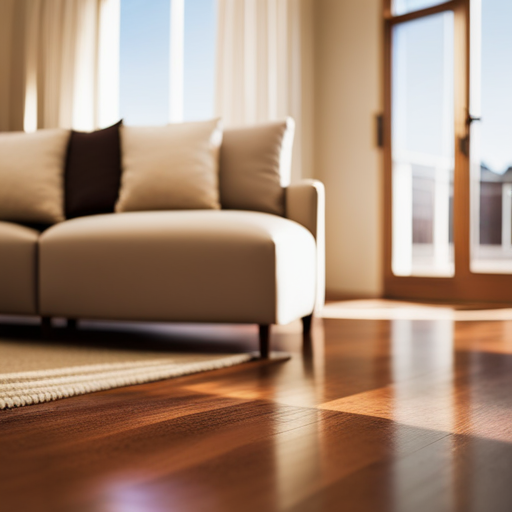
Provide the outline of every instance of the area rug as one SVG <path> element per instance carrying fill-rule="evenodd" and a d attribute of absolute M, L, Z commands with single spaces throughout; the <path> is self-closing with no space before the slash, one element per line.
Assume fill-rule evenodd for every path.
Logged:
<path fill-rule="evenodd" d="M 195 353 L 122 350 L 92 347 L 6 341 L 0 340 L 0 409 L 5 409 L 41 403 L 113 388 L 144 383 L 233 366 L 249 361 L 257 357 L 256 353 L 230 354 L 205 354 Z"/>

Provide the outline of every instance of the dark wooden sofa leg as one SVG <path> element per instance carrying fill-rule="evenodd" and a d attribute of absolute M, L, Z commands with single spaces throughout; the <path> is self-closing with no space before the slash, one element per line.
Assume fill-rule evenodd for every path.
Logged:
<path fill-rule="evenodd" d="M 67 321 L 67 329 L 72 330 L 76 330 L 78 325 L 78 323 L 77 319 L 73 318 L 68 318 Z"/>
<path fill-rule="evenodd" d="M 261 359 L 268 359 L 270 351 L 269 352 L 270 330 L 270 325 L 259 325 L 259 335 L 260 355 Z"/>
<path fill-rule="evenodd" d="M 302 318 L 303 330 L 303 334 L 306 335 L 310 335 L 313 315 L 312 314 Z"/>
<path fill-rule="evenodd" d="M 52 324 L 51 317 L 44 316 L 42 317 L 41 318 L 41 331 L 44 338 L 50 337 L 52 330 Z"/>

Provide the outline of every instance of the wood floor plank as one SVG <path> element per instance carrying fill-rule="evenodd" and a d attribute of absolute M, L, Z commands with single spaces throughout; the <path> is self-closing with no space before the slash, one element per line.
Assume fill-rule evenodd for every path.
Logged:
<path fill-rule="evenodd" d="M 109 511 L 283 511 L 502 512 L 512 509 L 512 322 L 399 321 L 315 319 L 311 340 L 304 345 L 299 324 L 275 329 L 272 339 L 273 349 L 289 351 L 293 356 L 288 362 L 256 362 L 212 372 L 92 394 L 0 412 L 0 511 L 104 512 Z M 75 332 L 55 329 L 55 339 L 68 343 L 138 347 L 249 351 L 257 348 L 257 330 L 250 327 L 92 325 Z M 0 325 L 0 336 L 24 342 L 39 335 L 32 325 Z"/>

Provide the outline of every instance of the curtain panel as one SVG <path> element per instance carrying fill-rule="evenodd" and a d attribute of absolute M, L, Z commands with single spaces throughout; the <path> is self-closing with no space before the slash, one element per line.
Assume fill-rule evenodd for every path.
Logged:
<path fill-rule="evenodd" d="M 312 56 L 312 0 L 218 0 L 217 72 L 216 77 L 216 114 L 222 117 L 226 126 L 243 125 L 279 119 L 291 116 L 296 120 L 296 128 L 292 172 L 292 181 L 312 176 L 312 97 L 313 89 Z"/>
<path fill-rule="evenodd" d="M 5 44 L 0 52 L 0 71 L 5 78 L 0 89 L 0 130 L 20 130 L 33 131 L 40 128 L 73 128 L 79 130 L 91 130 L 117 121 L 119 20 L 119 0 L 0 0 L 0 36 Z"/>

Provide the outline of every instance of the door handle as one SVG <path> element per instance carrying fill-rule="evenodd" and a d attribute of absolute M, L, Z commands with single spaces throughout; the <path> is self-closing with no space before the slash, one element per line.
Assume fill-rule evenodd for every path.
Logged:
<path fill-rule="evenodd" d="M 478 116 L 474 116 L 468 113 L 466 120 L 467 127 L 468 126 L 470 126 L 473 122 L 482 120 L 482 118 Z"/>
<path fill-rule="evenodd" d="M 465 136 L 459 138 L 459 148 L 460 152 L 464 154 L 467 157 L 469 157 L 470 151 L 470 133 L 469 129 L 472 123 L 477 121 L 481 121 L 483 119 L 479 116 L 473 116 L 468 112 L 466 120 L 467 132 Z"/>

